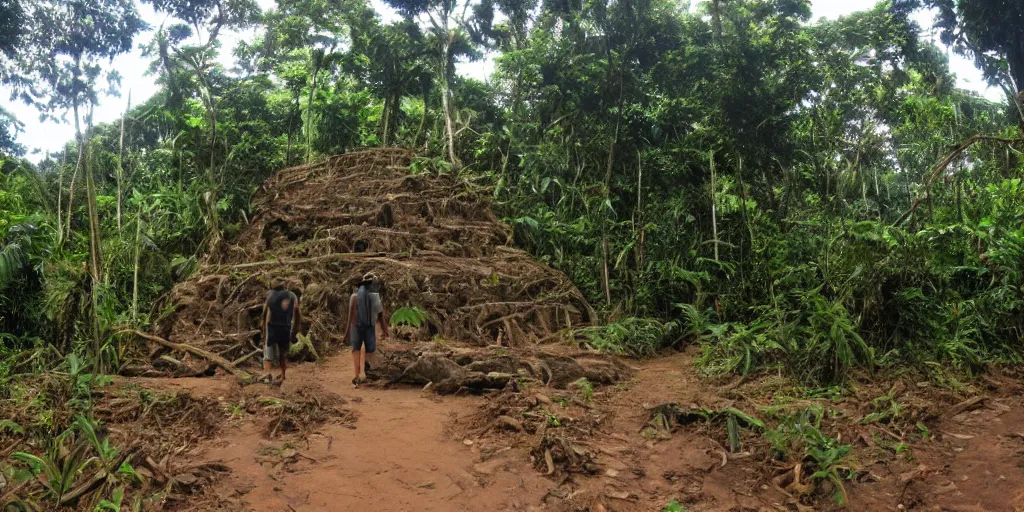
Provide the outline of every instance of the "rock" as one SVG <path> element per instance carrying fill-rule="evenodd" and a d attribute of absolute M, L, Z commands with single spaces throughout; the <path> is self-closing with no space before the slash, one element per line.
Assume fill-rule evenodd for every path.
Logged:
<path fill-rule="evenodd" d="M 463 442 L 464 445 L 468 447 L 473 445 L 474 443 L 473 441 L 469 439 L 465 439 Z"/>
<path fill-rule="evenodd" d="M 235 488 L 235 493 L 240 496 L 244 496 L 254 490 L 258 486 L 254 485 L 247 485 L 240 488 Z"/>
<path fill-rule="evenodd" d="M 608 468 L 619 472 L 627 470 L 628 466 L 623 462 L 615 458 L 609 457 L 605 457 L 601 462 Z"/>
<path fill-rule="evenodd" d="M 907 483 L 915 479 L 920 478 L 924 478 L 927 471 L 927 467 L 923 465 L 919 465 L 916 469 L 900 474 L 900 483 Z"/>
<path fill-rule="evenodd" d="M 183 488 L 188 489 L 196 486 L 199 482 L 199 478 L 195 475 L 191 473 L 183 473 L 174 477 L 175 482 L 176 482 Z"/>
<path fill-rule="evenodd" d="M 502 459 L 492 459 L 491 461 L 475 464 L 474 467 L 474 471 L 481 474 L 486 475 L 492 475 L 497 470 L 499 466 L 503 465 L 505 461 Z"/>
<path fill-rule="evenodd" d="M 612 492 L 606 492 L 605 495 L 609 498 L 626 501 L 636 501 L 637 497 L 634 495 L 624 491 L 614 491 Z"/>
<path fill-rule="evenodd" d="M 615 478 L 619 475 L 619 471 L 610 468 L 606 470 L 605 475 L 611 478 Z"/>

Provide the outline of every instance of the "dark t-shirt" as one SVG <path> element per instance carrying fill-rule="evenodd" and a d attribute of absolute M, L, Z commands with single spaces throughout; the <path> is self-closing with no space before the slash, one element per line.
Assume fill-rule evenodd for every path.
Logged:
<path fill-rule="evenodd" d="M 295 294 L 284 289 L 272 290 L 268 295 L 266 302 L 266 307 L 270 310 L 269 326 L 291 328 L 294 310 L 297 304 L 297 298 Z"/>

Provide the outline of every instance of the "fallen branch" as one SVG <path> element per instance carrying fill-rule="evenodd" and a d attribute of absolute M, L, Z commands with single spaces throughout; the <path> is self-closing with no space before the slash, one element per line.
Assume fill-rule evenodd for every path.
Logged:
<path fill-rule="evenodd" d="M 962 413 L 979 407 L 988 397 L 983 396 L 976 396 L 961 402 L 949 408 L 944 415 L 945 417 L 950 418 L 954 417 Z"/>
<path fill-rule="evenodd" d="M 253 382 L 253 376 L 247 372 L 239 369 L 231 362 L 217 355 L 190 345 L 171 342 L 160 337 L 137 330 L 127 330 L 121 332 L 130 332 L 142 338 L 177 351 L 186 352 L 215 364 L 233 375 L 240 380 L 244 385 Z"/>
<path fill-rule="evenodd" d="M 935 167 L 925 184 L 922 192 L 909 209 L 892 224 L 893 227 L 900 225 L 908 219 L 925 199 L 927 193 L 932 187 L 942 172 L 967 149 L 974 144 L 981 141 L 999 142 L 1004 144 L 1023 143 L 1024 139 L 1009 139 L 991 136 L 975 135 L 966 140 L 960 144 Z"/>
<path fill-rule="evenodd" d="M 232 365 L 235 366 L 239 365 L 245 362 L 254 356 L 263 352 L 263 350 L 255 350 L 231 362 Z"/>
<path fill-rule="evenodd" d="M 65 494 L 60 499 L 59 504 L 63 506 L 73 503 L 86 494 L 91 492 L 104 483 L 109 476 L 117 471 L 127 459 L 133 456 L 138 447 L 134 446 L 127 450 L 111 464 L 106 467 L 99 470 L 90 480 Z"/>

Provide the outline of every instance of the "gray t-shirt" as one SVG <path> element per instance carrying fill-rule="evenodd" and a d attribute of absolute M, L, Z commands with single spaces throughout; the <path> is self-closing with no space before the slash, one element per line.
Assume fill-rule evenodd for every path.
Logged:
<path fill-rule="evenodd" d="M 368 294 L 370 299 L 371 307 L 371 313 L 370 317 L 375 325 L 379 316 L 383 311 L 383 305 L 379 293 L 369 292 Z M 350 297 L 349 311 L 351 311 L 352 307 L 356 304 L 358 293 L 353 293 Z M 352 324 L 354 327 L 358 322 L 353 319 Z"/>

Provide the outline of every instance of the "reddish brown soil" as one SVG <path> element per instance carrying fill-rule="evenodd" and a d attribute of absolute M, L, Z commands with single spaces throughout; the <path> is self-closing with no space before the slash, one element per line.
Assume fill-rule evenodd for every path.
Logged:
<path fill-rule="evenodd" d="M 535 468 L 529 448 L 499 436 L 468 439 L 458 425 L 477 415 L 486 397 L 440 397 L 418 389 L 352 388 L 348 354 L 293 368 L 283 389 L 259 385 L 247 387 L 244 396 L 286 396 L 302 386 L 318 386 L 341 395 L 356 418 L 354 424 L 330 421 L 305 437 L 295 434 L 268 439 L 257 413 L 228 419 L 217 439 L 200 443 L 199 461 L 221 460 L 232 471 L 194 501 L 191 510 L 484 511 L 524 510 L 658 511 L 675 498 L 691 512 L 802 511 L 836 509 L 829 498 L 810 506 L 786 495 L 771 479 L 781 464 L 770 460 L 754 438 L 745 438 L 744 453 L 727 456 L 720 433 L 708 427 L 684 427 L 663 440 L 646 439 L 640 432 L 649 418 L 647 407 L 666 402 L 705 406 L 726 403 L 736 390 L 712 388 L 695 375 L 692 351 L 634 364 L 639 370 L 629 383 L 596 391 L 590 411 L 602 418 L 599 429 L 581 445 L 595 453 L 599 471 L 594 475 L 546 476 Z M 846 483 L 850 501 L 846 510 L 869 511 L 914 510 L 941 511 L 1024 511 L 1024 402 L 1010 383 L 997 383 L 998 388 L 986 391 L 993 396 L 967 412 L 931 420 L 929 441 L 906 429 L 900 431 L 911 450 L 896 455 L 865 443 L 855 443 L 856 466 L 862 477 Z M 144 381 L 146 385 L 173 388 L 224 401 L 229 412 L 242 394 L 228 377 Z M 836 407 L 853 406 L 849 399 Z M 757 412 L 749 402 L 746 411 Z"/>
<path fill-rule="evenodd" d="M 978 409 L 942 418 L 931 428 L 931 440 L 914 440 L 908 453 L 887 464 L 876 464 L 863 468 L 881 477 L 880 482 L 850 486 L 851 500 L 858 510 L 893 510 L 900 505 L 902 510 L 916 510 L 954 512 L 1018 512 L 1024 510 L 1024 402 L 1015 383 L 1003 383 L 998 391 Z"/>
<path fill-rule="evenodd" d="M 199 509 L 222 508 L 233 510 L 270 511 L 304 510 L 475 511 L 528 510 L 530 504 L 539 503 L 550 484 L 531 468 L 528 460 L 511 451 L 480 465 L 473 449 L 446 435 L 445 428 L 454 416 L 470 413 L 480 401 L 474 397 L 439 397 L 418 389 L 401 388 L 384 390 L 367 387 L 352 388 L 349 354 L 341 354 L 319 365 L 305 364 L 292 368 L 282 389 L 259 384 L 246 388 L 246 394 L 287 396 L 292 389 L 314 384 L 341 395 L 358 418 L 353 428 L 330 421 L 305 439 L 295 436 L 267 439 L 253 414 L 228 420 L 221 437 L 202 446 L 202 459 L 222 461 L 232 472 L 207 492 Z M 148 383 L 184 389 L 229 401 L 238 396 L 236 384 L 224 377 L 208 379 L 153 380 Z M 277 455 L 288 448 L 298 453 L 289 460 Z"/>

